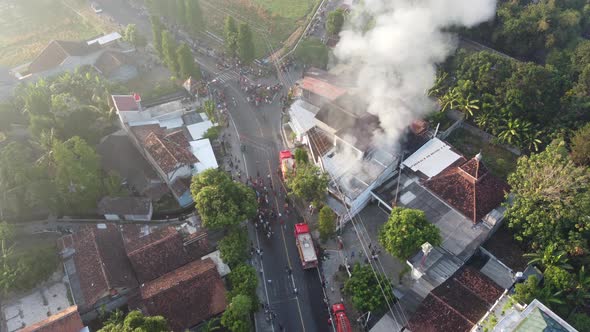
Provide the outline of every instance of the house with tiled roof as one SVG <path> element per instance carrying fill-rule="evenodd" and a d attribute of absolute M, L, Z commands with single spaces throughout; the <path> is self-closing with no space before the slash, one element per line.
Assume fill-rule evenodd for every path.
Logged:
<path fill-rule="evenodd" d="M 78 312 L 78 308 L 74 305 L 67 308 L 35 324 L 27 326 L 19 331 L 23 332 L 80 332 L 85 329 L 85 327 Z"/>
<path fill-rule="evenodd" d="M 202 265 L 202 258 L 210 252 L 206 233 L 198 232 L 191 234 L 182 234 L 173 227 L 156 228 L 147 226 L 132 225 L 101 224 L 82 228 L 78 231 L 62 237 L 58 240 L 58 247 L 69 282 L 73 299 L 83 320 L 87 322 L 98 317 L 101 310 L 111 311 L 124 306 L 131 302 L 137 304 L 133 299 L 141 298 L 141 288 L 157 280 L 165 280 L 155 283 L 162 286 L 167 281 L 173 282 L 177 276 L 199 271 L 198 275 L 190 275 L 182 289 L 189 294 L 201 294 L 199 305 L 212 307 L 211 315 L 215 315 L 225 309 L 225 302 L 218 302 L 219 297 L 225 298 L 225 290 L 218 270 L 227 266 L 220 260 L 215 262 L 208 258 L 206 264 Z M 176 313 L 174 317 L 190 325 L 183 325 L 184 329 L 191 327 L 193 312 L 183 311 L 183 313 Z M 209 268 L 200 269 L 210 263 L 214 264 L 214 272 L 207 272 Z M 155 291 L 144 299 L 161 298 Z M 210 315 L 201 308 L 198 318 Z"/>
<path fill-rule="evenodd" d="M 440 173 L 424 182 L 425 187 L 434 193 L 475 223 L 479 222 L 485 216 L 504 201 L 505 196 L 509 190 L 508 185 L 497 177 L 490 173 L 483 163 L 481 153 L 479 153 L 471 159 L 467 161 L 462 157 L 451 166 Z"/>
<path fill-rule="evenodd" d="M 442 284 L 431 291 L 414 314 L 410 317 L 407 328 L 414 332 L 465 332 L 470 331 L 504 293 L 504 289 L 496 284 L 490 279 L 472 267 L 464 266 L 456 272 Z"/>
<path fill-rule="evenodd" d="M 113 224 L 100 224 L 96 226 L 87 226 L 72 234 L 66 235 L 58 240 L 58 247 L 70 285 L 73 299 L 83 317 L 93 317 L 98 315 L 98 310 L 103 304 L 108 311 L 119 307 L 127 301 L 126 297 L 138 284 L 130 262 L 126 255 L 121 235 L 117 226 Z"/>
<path fill-rule="evenodd" d="M 125 54 L 133 50 L 127 50 L 121 47 L 117 41 L 121 38 L 120 34 L 115 32 L 89 41 L 75 41 L 53 40 L 30 62 L 19 66 L 10 71 L 18 80 L 32 80 L 57 75 L 66 71 L 72 71 L 81 66 L 91 66 L 95 68 L 106 77 L 113 79 L 128 79 L 137 75 L 137 69 Z"/>
<path fill-rule="evenodd" d="M 147 234 L 142 233 L 136 226 L 125 226 L 122 231 L 126 252 L 136 274 L 138 281 L 142 283 L 155 279 L 188 263 L 199 258 L 208 252 L 208 244 L 206 235 L 200 238 L 198 242 L 186 243 L 180 233 L 174 227 L 166 227 L 154 232 Z"/>
<path fill-rule="evenodd" d="M 205 114 L 192 114 L 191 107 L 186 107 L 182 101 L 174 101 L 145 108 L 141 105 L 141 97 L 137 94 L 130 95 L 111 95 L 111 101 L 120 119 L 120 124 L 136 147 L 157 172 L 159 176 L 167 185 L 174 196 L 181 206 L 187 206 L 193 202 L 189 189 L 191 176 L 210 168 L 217 168 L 218 166 L 211 142 L 207 139 L 202 138 L 203 128 L 210 128 L 212 125 Z"/>
<path fill-rule="evenodd" d="M 196 260 L 157 278 L 141 285 L 139 295 L 130 301 L 130 308 L 137 308 L 147 315 L 160 315 L 165 316 L 172 331 L 183 331 L 188 328 L 193 327 L 206 320 L 221 314 L 227 306 L 226 291 L 215 263 L 210 258 L 202 260 Z"/>

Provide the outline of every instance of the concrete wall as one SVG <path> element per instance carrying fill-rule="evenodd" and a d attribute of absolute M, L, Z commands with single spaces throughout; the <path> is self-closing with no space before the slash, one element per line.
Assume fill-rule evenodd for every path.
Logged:
<path fill-rule="evenodd" d="M 106 220 L 116 221 L 121 219 L 120 218 L 118 215 L 114 214 L 105 214 L 104 216 Z"/>

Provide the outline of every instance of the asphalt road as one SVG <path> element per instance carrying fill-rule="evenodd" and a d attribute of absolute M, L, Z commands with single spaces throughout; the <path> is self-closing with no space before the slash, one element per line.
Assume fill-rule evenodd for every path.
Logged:
<path fill-rule="evenodd" d="M 249 228 L 250 237 L 253 244 L 263 251 L 262 259 L 257 254 L 252 263 L 261 270 L 260 281 L 264 286 L 264 295 L 260 298 L 276 316 L 269 322 L 257 318 L 256 323 L 258 331 L 280 331 L 280 325 L 284 331 L 302 332 L 327 331 L 332 329 L 328 326 L 329 314 L 323 300 L 324 296 L 318 269 L 305 270 L 301 268 L 293 231 L 294 224 L 301 220 L 292 213 L 284 222 L 284 226 L 279 225 L 277 221 L 271 221 L 274 234 L 269 238 L 261 233 L 259 235 L 251 224 Z M 274 188 L 278 189 L 281 183 L 276 171 L 279 167 L 278 154 L 283 148 L 280 134 L 281 110 L 277 97 L 274 104 L 255 107 L 249 104 L 237 85 L 237 75 L 232 71 L 218 71 L 215 66 L 216 59 L 199 55 L 196 59 L 209 77 L 221 79 L 216 83 L 211 85 L 211 89 L 223 89 L 227 100 L 235 98 L 237 105 L 229 107 L 230 119 L 233 138 L 233 155 L 240 160 L 244 174 L 255 177 L 259 174 L 268 182 L 267 176 L 270 172 Z M 127 2 L 111 0 L 97 0 L 105 12 L 121 24 L 135 23 L 142 34 L 149 38 L 151 30 L 147 15 L 139 15 L 139 11 L 129 6 Z M 284 193 L 275 195 L 271 193 L 270 205 L 283 214 Z M 241 151 L 240 144 L 245 145 L 245 151 Z M 287 271 L 288 266 L 292 271 L 291 276 Z"/>

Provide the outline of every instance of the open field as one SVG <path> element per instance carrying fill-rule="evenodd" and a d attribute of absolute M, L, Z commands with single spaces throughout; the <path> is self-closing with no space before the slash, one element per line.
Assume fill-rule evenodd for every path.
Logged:
<path fill-rule="evenodd" d="M 305 23 L 307 16 L 320 0 L 219 0 L 215 1 L 209 0 L 201 0 L 200 2 L 203 14 L 207 22 L 207 29 L 222 37 L 223 35 L 224 20 L 227 15 L 232 15 L 239 22 L 245 22 L 249 23 L 254 33 L 254 41 L 256 49 L 256 56 L 259 57 L 271 53 L 267 43 L 269 41 L 275 51 L 281 47 L 283 42 L 301 25 Z"/>
<path fill-rule="evenodd" d="M 52 40 L 85 40 L 103 33 L 115 31 L 116 26 L 93 12 L 86 1 L 72 0 L 0 0 L 0 51 L 0 65 L 12 67 L 31 60 Z"/>

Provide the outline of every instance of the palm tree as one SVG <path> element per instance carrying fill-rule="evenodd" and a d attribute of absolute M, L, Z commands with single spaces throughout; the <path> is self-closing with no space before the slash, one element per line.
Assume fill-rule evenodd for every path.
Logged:
<path fill-rule="evenodd" d="M 460 99 L 460 95 L 458 90 L 456 89 L 458 88 L 453 88 L 439 98 L 439 102 L 441 107 L 441 112 L 443 112 L 447 110 L 448 109 L 455 109 L 457 106 Z"/>
<path fill-rule="evenodd" d="M 530 253 L 524 254 L 524 257 L 530 258 L 529 265 L 537 264 L 541 266 L 545 269 L 550 266 L 557 267 L 568 270 L 572 270 L 572 266 L 568 263 L 567 252 L 558 249 L 556 244 L 550 244 L 541 252 Z"/>
<path fill-rule="evenodd" d="M 531 123 L 517 119 L 511 118 L 506 120 L 504 124 L 500 127 L 500 131 L 498 137 L 502 142 L 514 145 L 521 145 L 523 136 L 527 134 L 527 132 L 531 130 Z"/>
<path fill-rule="evenodd" d="M 578 309 L 580 307 L 587 305 L 590 301 L 590 275 L 585 273 L 585 266 L 582 266 L 579 271 L 574 281 L 574 285 L 572 289 L 569 293 L 566 298 L 574 305 L 574 308 L 570 314 L 571 315 L 575 313 Z"/>
<path fill-rule="evenodd" d="M 539 138 L 542 133 L 542 131 L 534 131 L 530 130 L 526 132 L 525 132 L 522 140 L 524 145 L 528 150 L 529 151 L 533 151 L 538 152 L 539 150 L 539 145 L 543 143 L 542 142 Z"/>
<path fill-rule="evenodd" d="M 458 103 L 457 107 L 461 112 L 465 114 L 466 118 L 470 116 L 473 116 L 473 111 L 481 109 L 478 105 L 479 101 L 478 99 L 471 99 L 471 94 L 466 97 L 459 95 L 458 98 Z"/>

